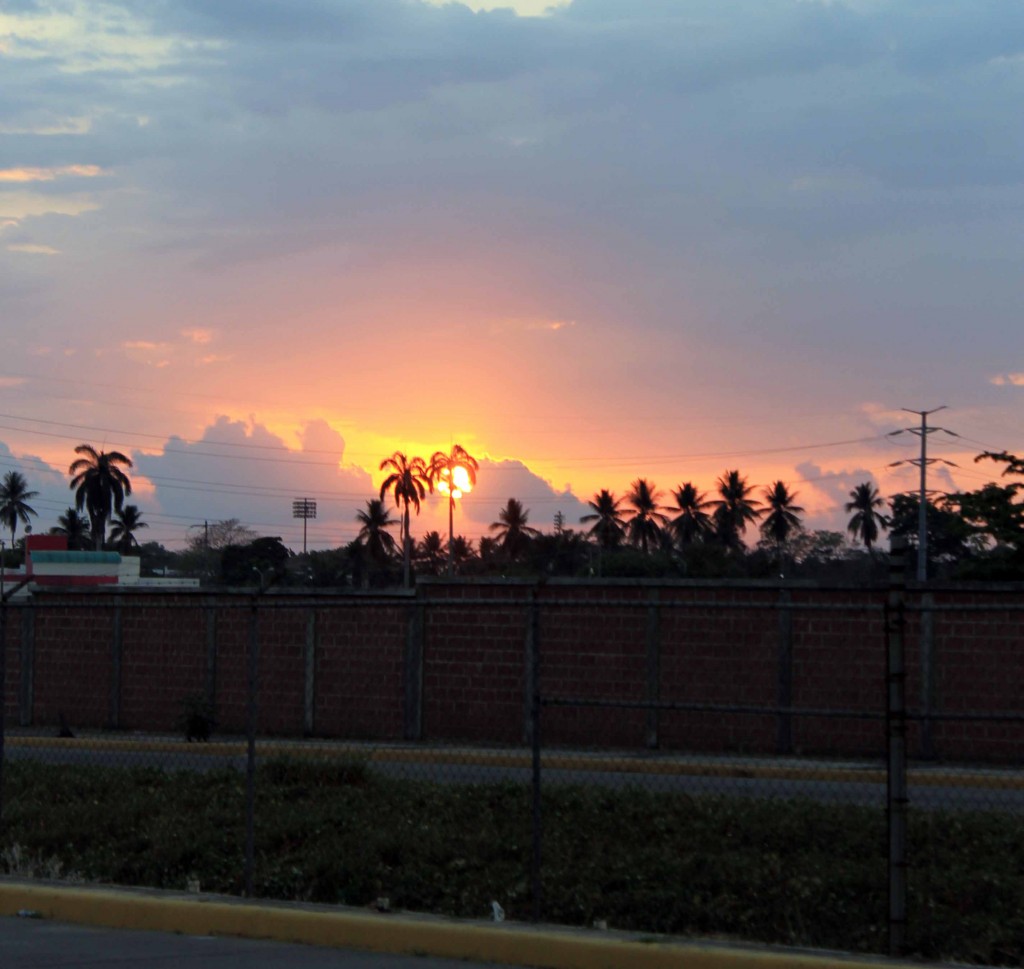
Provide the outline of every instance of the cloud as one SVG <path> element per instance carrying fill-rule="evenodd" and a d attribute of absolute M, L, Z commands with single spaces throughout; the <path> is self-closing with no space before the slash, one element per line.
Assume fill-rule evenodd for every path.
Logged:
<path fill-rule="evenodd" d="M 1010 372 L 1012 373 L 998 374 L 989 378 L 989 382 L 996 386 L 1024 386 L 1024 373 L 1016 372 Z"/>
<path fill-rule="evenodd" d="M 83 135 L 87 134 L 92 128 L 92 120 L 87 117 L 64 117 L 54 116 L 51 120 L 20 123 L 0 123 L 0 135 L 28 135 L 48 137 L 52 136 Z"/>
<path fill-rule="evenodd" d="M 90 197 L 78 194 L 54 196 L 23 192 L 15 192 L 7 194 L 0 193 L 0 221 L 14 220 L 19 222 L 30 217 L 52 214 L 67 216 L 79 216 L 99 209 L 99 204 Z"/>
<path fill-rule="evenodd" d="M 322 420 L 307 422 L 300 431 L 301 450 L 290 449 L 282 438 L 257 421 L 244 422 L 221 417 L 205 428 L 199 439 L 191 442 L 175 437 L 169 438 L 159 453 L 133 452 L 137 473 L 152 482 L 154 499 L 160 514 L 181 522 L 181 539 L 190 523 L 238 518 L 262 534 L 278 535 L 292 547 L 301 546 L 301 526 L 291 520 L 291 501 L 299 496 L 318 500 L 318 519 L 308 526 L 312 547 L 333 547 L 355 538 L 355 513 L 375 491 L 369 474 L 361 469 L 343 465 L 345 439 Z"/>
<path fill-rule="evenodd" d="M 209 344 L 213 338 L 212 330 L 201 328 L 186 329 L 181 331 L 181 335 L 192 342 L 197 344 L 204 345 Z"/>
<path fill-rule="evenodd" d="M 59 254 L 60 250 L 44 244 L 21 243 L 19 244 L 11 244 L 5 247 L 9 251 L 37 255 L 55 255 Z"/>
<path fill-rule="evenodd" d="M 801 488 L 809 486 L 824 500 L 819 511 L 809 514 L 805 523 L 809 529 L 821 528 L 844 531 L 849 517 L 844 507 L 850 500 L 850 493 L 861 483 L 868 482 L 878 487 L 875 475 L 867 469 L 837 470 L 826 470 L 814 462 L 808 461 L 797 465 L 795 469 L 802 479 Z"/>
<path fill-rule="evenodd" d="M 575 320 L 550 319 L 538 318 L 506 318 L 498 321 L 491 325 L 492 332 L 498 333 L 520 331 L 557 331 L 575 327 L 577 325 Z"/>
<path fill-rule="evenodd" d="M 570 488 L 558 489 L 519 460 L 494 460 L 485 458 L 480 461 L 477 485 L 471 494 L 462 500 L 463 530 L 472 534 L 487 531 L 509 499 L 514 498 L 522 502 L 529 515 L 529 524 L 543 531 L 552 531 L 555 513 L 561 511 L 565 517 L 566 527 L 577 528 L 580 517 L 590 511 L 587 505 L 573 494 Z"/>
<path fill-rule="evenodd" d="M 47 182 L 66 177 L 93 178 L 108 174 L 96 165 L 67 165 L 53 168 L 16 168 L 0 169 L 0 182 L 24 183 L 29 182 Z"/>

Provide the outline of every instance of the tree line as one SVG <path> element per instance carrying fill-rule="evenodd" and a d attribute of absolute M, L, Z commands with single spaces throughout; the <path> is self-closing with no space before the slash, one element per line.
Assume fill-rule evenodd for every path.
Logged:
<path fill-rule="evenodd" d="M 254 580 L 359 587 L 410 584 L 414 574 L 747 577 L 765 576 L 882 578 L 885 567 L 872 552 L 886 532 L 905 536 L 913 547 L 918 535 L 919 497 L 902 493 L 886 501 L 870 481 L 854 486 L 844 507 L 848 518 L 846 533 L 806 530 L 798 493 L 780 479 L 760 489 L 737 469 L 724 471 L 708 494 L 689 480 L 663 493 L 650 478 L 637 477 L 622 496 L 602 488 L 587 502 L 588 510 L 573 529 L 558 512 L 551 533 L 530 523 L 530 510 L 511 496 L 478 542 L 454 532 L 457 500 L 476 485 L 480 463 L 459 444 L 426 460 L 397 451 L 379 463 L 385 477 L 378 492 L 355 516 L 360 532 L 347 546 L 296 556 L 276 537 L 261 536 L 235 519 L 210 524 L 202 536 L 191 536 L 183 553 L 170 552 L 156 543 L 139 544 L 137 533 L 147 527 L 137 506 L 130 503 L 132 462 L 126 455 L 81 444 L 68 470 L 74 501 L 49 532 L 66 536 L 70 549 L 112 549 L 142 553 L 144 571 L 172 570 L 217 582 L 246 585 Z M 1018 501 L 1024 475 L 1024 459 L 1006 452 L 983 452 L 975 460 L 999 464 L 1004 480 L 976 490 L 930 497 L 925 505 L 930 575 L 955 578 L 1024 579 L 1024 503 Z M 16 545 L 18 525 L 28 528 L 36 495 L 20 472 L 10 470 L 0 481 L 0 522 Z M 427 495 L 436 491 L 448 500 L 448 535 L 433 530 L 414 540 L 411 525 Z"/>
<path fill-rule="evenodd" d="M 126 554 L 138 547 L 137 531 L 149 527 L 143 520 L 139 506 L 124 502 L 132 492 L 131 482 L 125 470 L 133 467 L 131 460 L 119 451 L 103 452 L 86 443 L 75 448 L 76 459 L 69 465 L 70 487 L 75 493 L 73 505 L 58 517 L 58 524 L 49 530 L 50 534 L 64 535 L 71 550 L 101 550 L 108 547 Z M 30 489 L 26 478 L 19 471 L 8 471 L 0 481 L 0 523 L 10 532 L 12 549 L 17 545 L 17 525 L 22 524 L 26 532 L 31 530 L 30 520 L 38 514 L 29 502 L 40 494 Z"/>

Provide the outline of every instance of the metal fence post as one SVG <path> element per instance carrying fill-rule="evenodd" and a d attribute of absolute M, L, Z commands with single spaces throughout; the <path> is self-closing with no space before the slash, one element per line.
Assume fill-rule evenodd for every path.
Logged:
<path fill-rule="evenodd" d="M 245 807 L 245 839 L 244 892 L 247 897 L 253 896 L 254 880 L 255 833 L 255 784 L 258 675 L 259 667 L 258 602 L 259 590 L 252 595 L 249 630 L 247 691 L 247 745 Z"/>
<path fill-rule="evenodd" d="M 217 697 L 217 607 L 215 600 L 209 599 L 204 602 L 205 628 L 205 687 L 206 697 L 212 711 L 216 711 Z"/>
<path fill-rule="evenodd" d="M 19 725 L 24 727 L 32 725 L 34 714 L 35 615 L 35 603 L 31 601 L 22 608 L 19 701 Z"/>
<path fill-rule="evenodd" d="M 407 621 L 405 651 L 403 669 L 403 691 L 404 695 L 403 728 L 404 738 L 411 741 L 422 739 L 423 731 L 422 717 L 423 707 L 423 679 L 425 607 L 421 601 L 407 607 L 406 614 Z"/>
<path fill-rule="evenodd" d="M 646 699 L 651 705 L 648 709 L 646 717 L 646 731 L 645 742 L 648 749 L 657 749 L 659 745 L 659 712 L 656 705 L 660 700 L 660 615 L 658 589 L 653 589 L 648 603 L 645 642 L 646 649 L 647 679 Z"/>
<path fill-rule="evenodd" d="M 935 632 L 934 594 L 929 592 L 921 596 L 922 611 L 920 618 L 921 706 L 922 717 L 920 728 L 920 754 L 923 758 L 930 759 L 934 758 L 934 733 L 931 715 L 933 711 L 935 692 Z"/>
<path fill-rule="evenodd" d="M 123 657 L 123 622 L 122 601 L 120 596 L 115 595 L 111 649 L 111 675 L 108 714 L 109 726 L 114 729 L 121 728 L 122 661 Z"/>
<path fill-rule="evenodd" d="M 889 589 L 885 613 L 887 660 L 886 664 L 887 785 L 888 874 L 888 936 L 890 956 L 901 957 L 906 949 L 907 911 L 907 851 L 906 836 L 907 804 L 906 753 L 906 712 L 905 699 L 906 677 L 904 654 L 904 600 L 906 553 L 905 539 L 898 535 L 891 540 Z"/>
<path fill-rule="evenodd" d="M 779 589 L 779 634 L 778 655 L 777 706 L 787 711 L 792 707 L 793 682 L 792 639 L 792 597 L 789 590 Z M 779 755 L 792 753 L 792 713 L 783 712 L 778 715 L 777 724 L 776 751 Z"/>
<path fill-rule="evenodd" d="M 527 641 L 528 676 L 530 703 L 529 732 L 532 752 L 532 822 L 531 883 L 532 907 L 532 918 L 534 922 L 540 921 L 542 910 L 542 883 L 541 879 L 542 847 L 541 762 L 541 744 L 540 721 L 541 701 L 539 631 L 539 613 L 535 590 L 530 590 L 528 597 Z"/>
<path fill-rule="evenodd" d="M 303 657 L 303 676 L 304 686 L 303 709 L 303 732 L 306 737 L 313 736 L 316 728 L 315 704 L 316 694 L 316 671 L 317 621 L 317 611 L 314 607 L 307 610 Z"/>
<path fill-rule="evenodd" d="M 4 773 L 6 754 L 6 693 L 7 649 L 6 637 L 7 627 L 7 594 L 3 587 L 2 579 L 0 579 L 0 820 L 2 820 L 4 804 Z M 0 546 L 0 557 L 4 551 Z"/>

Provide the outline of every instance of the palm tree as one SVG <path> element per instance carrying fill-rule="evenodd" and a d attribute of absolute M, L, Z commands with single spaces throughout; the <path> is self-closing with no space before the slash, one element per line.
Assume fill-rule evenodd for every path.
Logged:
<path fill-rule="evenodd" d="M 579 518 L 581 523 L 595 522 L 586 534 L 595 539 L 600 549 L 610 549 L 620 544 L 625 533 L 625 527 L 622 516 L 623 512 L 620 508 L 621 501 L 606 489 L 602 489 L 587 503 L 593 512 Z"/>
<path fill-rule="evenodd" d="M 66 537 L 68 550 L 81 550 L 86 545 L 90 535 L 89 522 L 79 514 L 75 507 L 69 507 L 64 514 L 58 517 L 58 525 L 49 530 L 50 535 L 62 535 Z"/>
<path fill-rule="evenodd" d="M 28 504 L 28 500 L 37 496 L 38 492 L 29 490 L 25 477 L 19 471 L 8 471 L 0 484 L 0 521 L 11 531 L 11 546 L 14 547 L 16 530 L 19 520 L 28 526 L 30 516 L 36 516 L 35 510 Z"/>
<path fill-rule="evenodd" d="M 466 490 L 475 486 L 477 472 L 479 468 L 478 462 L 460 444 L 454 444 L 449 452 L 438 451 L 433 454 L 429 462 L 428 475 L 432 484 L 447 492 L 449 509 L 449 548 L 448 571 L 450 575 L 454 569 L 454 537 L 453 524 L 455 501 Z M 462 475 L 456 469 L 461 469 L 465 476 L 465 481 L 460 481 Z M 460 484 L 469 486 L 461 489 Z"/>
<path fill-rule="evenodd" d="M 476 553 L 474 549 L 472 540 L 460 535 L 454 537 L 451 553 L 454 564 L 455 570 L 458 571 L 460 567 L 473 559 Z"/>
<path fill-rule="evenodd" d="M 640 478 L 633 482 L 625 499 L 632 509 L 632 516 L 626 526 L 628 537 L 631 543 L 639 547 L 646 554 L 651 543 L 659 544 L 662 536 L 662 529 L 668 522 L 667 516 L 661 512 L 659 502 L 662 496 L 654 484 L 646 479 Z"/>
<path fill-rule="evenodd" d="M 739 549 L 742 545 L 740 535 L 746 531 L 747 524 L 755 522 L 761 515 L 760 502 L 750 496 L 754 489 L 737 470 L 732 470 L 724 473 L 716 483 L 721 498 L 712 502 L 715 509 L 713 515 L 717 533 L 724 544 L 733 549 Z"/>
<path fill-rule="evenodd" d="M 68 472 L 72 477 L 69 487 L 76 491 L 76 508 L 80 512 L 84 507 L 90 517 L 93 546 L 97 550 L 102 549 L 106 531 L 106 523 L 113 511 L 120 512 L 125 498 L 132 493 L 131 482 L 121 467 L 133 468 L 132 461 L 119 451 L 106 452 L 97 450 L 87 443 L 75 447 L 75 453 L 81 456 L 70 465 Z"/>
<path fill-rule="evenodd" d="M 382 461 L 379 470 L 391 470 L 381 486 L 379 498 L 383 500 L 388 490 L 393 492 L 396 505 L 405 505 L 401 528 L 401 537 L 403 552 L 403 570 L 404 584 L 407 589 L 411 582 L 411 568 L 412 546 L 410 531 L 410 506 L 414 505 L 418 516 L 421 502 L 433 487 L 429 472 L 423 459 L 419 457 L 408 458 L 404 453 L 397 451 L 390 457 Z"/>
<path fill-rule="evenodd" d="M 713 503 L 707 499 L 706 494 L 700 492 L 694 484 L 688 482 L 680 485 L 672 494 L 677 504 L 671 510 L 677 513 L 670 521 L 670 527 L 680 545 L 685 547 L 708 537 L 713 533 L 714 527 L 711 515 L 705 510 L 712 507 Z"/>
<path fill-rule="evenodd" d="M 514 498 L 509 498 L 507 504 L 499 513 L 498 520 L 490 525 L 490 530 L 495 532 L 495 537 L 501 544 L 502 550 L 511 558 L 515 557 L 532 537 L 540 534 L 539 530 L 528 525 L 528 510 L 524 508 L 521 502 Z"/>
<path fill-rule="evenodd" d="M 875 510 L 885 506 L 885 501 L 878 493 L 877 488 L 870 482 L 863 482 L 855 487 L 850 493 L 851 500 L 845 504 L 845 511 L 854 513 L 848 522 L 848 530 L 853 538 L 862 540 L 870 553 L 874 542 L 878 539 L 880 529 L 889 527 L 889 518 Z"/>
<path fill-rule="evenodd" d="M 781 480 L 777 481 L 763 491 L 767 513 L 761 525 L 761 532 L 764 537 L 774 540 L 778 549 L 780 573 L 784 573 L 783 557 L 786 541 L 791 533 L 801 528 L 800 514 L 805 510 L 795 504 L 796 493 L 790 493 L 787 487 Z"/>
<path fill-rule="evenodd" d="M 396 541 L 388 530 L 395 524 L 385 503 L 380 499 L 369 499 L 365 510 L 357 512 L 356 517 L 361 526 L 356 541 L 364 547 L 367 555 L 378 566 L 383 565 L 396 550 Z"/>
<path fill-rule="evenodd" d="M 427 532 L 417 545 L 415 550 L 417 559 L 422 562 L 431 574 L 436 575 L 440 573 L 445 561 L 445 548 L 443 539 L 437 530 Z"/>
<path fill-rule="evenodd" d="M 120 511 L 115 514 L 114 521 L 110 533 L 110 539 L 120 553 L 126 554 L 139 545 L 134 532 L 149 526 L 141 520 L 141 512 L 137 505 L 127 503 Z"/>

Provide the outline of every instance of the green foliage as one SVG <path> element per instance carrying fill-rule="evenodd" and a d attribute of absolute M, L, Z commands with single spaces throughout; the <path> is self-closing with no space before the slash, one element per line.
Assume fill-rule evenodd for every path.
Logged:
<path fill-rule="evenodd" d="M 141 560 L 140 568 L 143 575 L 163 575 L 167 569 L 176 571 L 179 567 L 180 554 L 167 549 L 157 541 L 150 541 L 139 545 L 139 553 Z"/>
<path fill-rule="evenodd" d="M 925 510 L 925 520 L 927 532 L 927 552 L 929 564 L 947 564 L 959 562 L 978 551 L 979 544 L 971 541 L 976 533 L 963 518 L 944 505 L 940 506 L 928 501 Z M 919 500 L 916 495 L 900 494 L 893 499 L 890 535 L 905 537 L 909 547 L 916 548 L 919 528 Z"/>
<path fill-rule="evenodd" d="M 195 693 L 186 696 L 182 702 L 182 711 L 179 721 L 179 726 L 185 737 L 186 741 L 208 741 L 216 724 L 214 706 L 204 694 Z"/>
<path fill-rule="evenodd" d="M 283 578 L 286 564 L 291 554 L 278 537 L 260 537 L 243 546 L 230 545 L 223 549 L 221 561 L 222 580 L 229 585 L 268 585 Z"/>
<path fill-rule="evenodd" d="M 587 925 L 602 919 L 614 928 L 875 952 L 886 947 L 885 813 L 853 805 L 656 793 L 642 789 L 559 786 L 544 790 L 543 917 L 558 924 Z M 363 906 L 386 894 L 395 908 L 480 918 L 496 898 L 514 920 L 528 918 L 530 910 L 531 797 L 526 784 L 453 785 L 386 779 L 365 764 L 292 758 L 269 760 L 257 770 L 256 892 L 265 897 Z M 234 770 L 187 772 L 9 763 L 0 859 L 8 872 L 73 873 L 90 881 L 180 889 L 197 882 L 203 891 L 240 893 L 244 864 L 244 776 Z M 1024 956 L 1024 848 L 1017 818 L 994 813 L 929 811 L 910 813 L 910 946 L 914 955 L 1017 966 Z"/>
<path fill-rule="evenodd" d="M 957 512 L 973 531 L 996 546 L 1007 546 L 1018 551 L 1024 550 L 1024 506 L 1014 500 L 1024 485 L 1019 482 L 1003 486 L 990 483 L 975 491 L 950 495 L 946 500 L 946 506 L 951 510 Z"/>

